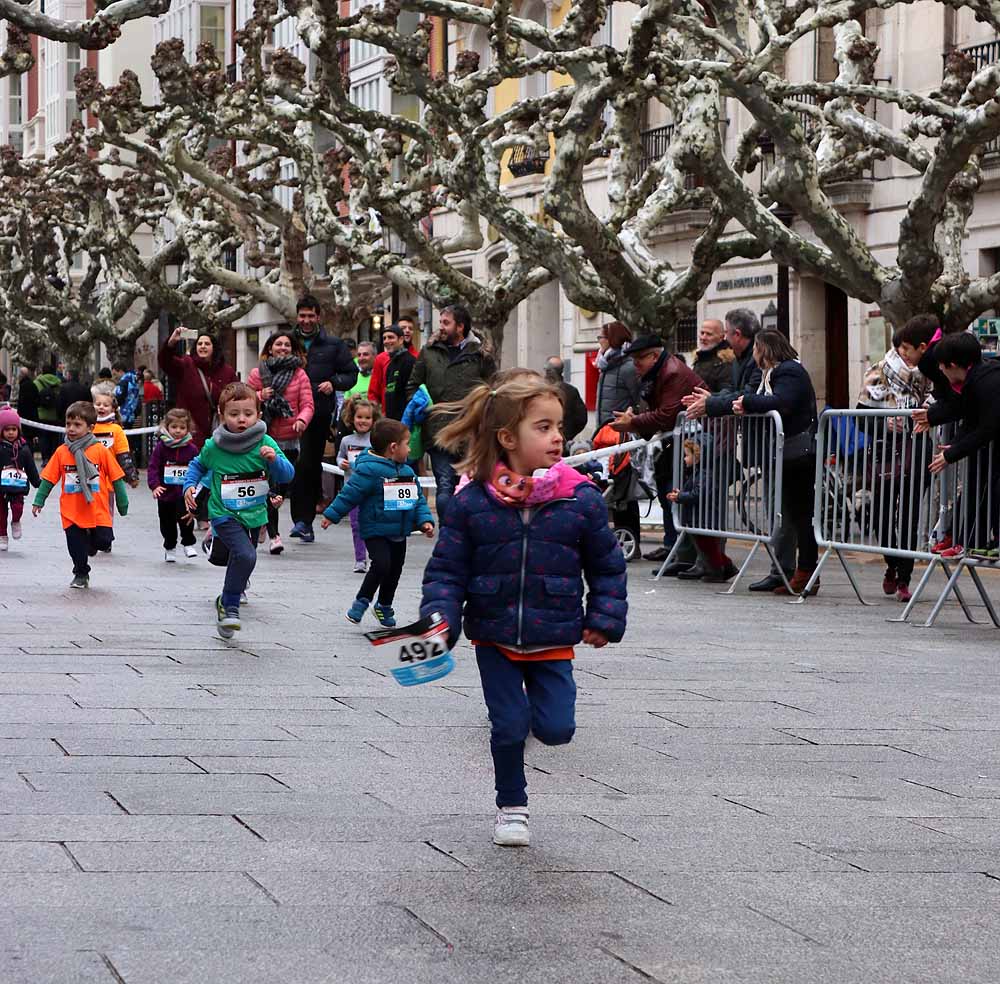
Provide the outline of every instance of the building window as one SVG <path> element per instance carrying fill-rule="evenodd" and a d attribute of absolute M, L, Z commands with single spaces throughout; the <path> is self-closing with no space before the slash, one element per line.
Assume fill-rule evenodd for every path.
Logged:
<path fill-rule="evenodd" d="M 19 156 L 23 156 L 24 150 L 24 133 L 20 130 L 10 130 L 9 135 L 8 144 L 12 147 Z"/>
<path fill-rule="evenodd" d="M 23 121 L 22 80 L 22 76 L 18 75 L 13 75 L 9 77 L 9 101 L 8 124 L 12 126 L 22 125 Z"/>
<path fill-rule="evenodd" d="M 360 108 L 366 110 L 379 110 L 379 97 L 380 79 L 376 77 L 351 87 L 351 101 Z"/>
<path fill-rule="evenodd" d="M 200 6 L 200 31 L 199 42 L 212 44 L 218 57 L 222 60 L 226 54 L 226 8 L 217 6 Z"/>
<path fill-rule="evenodd" d="M 675 352 L 688 352 L 697 348 L 697 337 L 698 323 L 696 314 L 690 314 L 679 318 L 676 325 L 675 344 Z"/>

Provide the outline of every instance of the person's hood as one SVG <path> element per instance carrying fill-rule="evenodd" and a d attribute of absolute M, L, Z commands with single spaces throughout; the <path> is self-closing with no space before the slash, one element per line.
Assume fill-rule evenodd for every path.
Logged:
<path fill-rule="evenodd" d="M 482 483 L 490 497 L 507 505 L 533 506 L 556 499 L 572 497 L 579 485 L 590 484 L 592 480 L 561 460 L 548 469 L 537 472 L 530 479 L 516 475 L 499 462 L 494 473 L 494 484 L 502 477 L 505 483 L 498 488 L 488 483 Z M 469 475 L 462 475 L 456 490 L 456 495 L 473 482 Z"/>
<path fill-rule="evenodd" d="M 463 354 L 477 352 L 481 350 L 481 341 L 475 333 L 470 331 L 467 339 L 462 349 Z M 453 347 L 442 340 L 438 339 L 430 343 L 427 347 L 438 349 L 448 353 Z"/>
<path fill-rule="evenodd" d="M 41 382 L 48 386 L 58 386 L 62 384 L 62 382 L 58 376 L 52 373 L 46 373 L 35 377 L 36 381 Z"/>
<path fill-rule="evenodd" d="M 354 471 L 360 475 L 372 477 L 387 477 L 394 478 L 409 468 L 405 463 L 398 465 L 394 462 L 376 455 L 367 449 L 360 453 L 353 467 Z"/>

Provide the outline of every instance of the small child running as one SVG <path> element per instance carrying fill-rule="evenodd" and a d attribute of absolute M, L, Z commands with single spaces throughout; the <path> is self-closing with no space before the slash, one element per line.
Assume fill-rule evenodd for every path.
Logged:
<path fill-rule="evenodd" d="M 381 419 L 372 427 L 370 449 L 359 452 L 349 479 L 339 494 L 324 512 L 321 527 L 325 529 L 341 520 L 354 509 L 358 509 L 360 529 L 371 563 L 357 596 L 345 617 L 357 625 L 378 595 L 372 611 L 383 626 L 391 627 L 397 625 L 392 604 L 405 561 L 407 536 L 417 527 L 428 537 L 433 537 L 433 519 L 415 472 L 407 463 L 409 451 L 409 430 L 397 420 Z"/>
<path fill-rule="evenodd" d="M 537 375 L 520 374 L 495 385 L 478 385 L 460 402 L 436 407 L 454 418 L 434 438 L 439 448 L 464 455 L 455 470 L 467 476 L 448 505 L 438 542 L 424 574 L 421 614 L 442 613 L 448 621 L 452 645 L 460 633 L 464 608 L 464 631 L 474 645 L 490 722 L 497 808 L 492 841 L 501 846 L 528 846 L 529 838 L 524 748 L 529 731 L 547 746 L 569 743 L 575 731 L 575 685 L 572 671 L 573 647 L 581 642 L 600 648 L 623 637 L 627 612 L 626 564 L 610 525 L 603 495 L 591 481 L 562 462 L 562 391 Z M 590 588 L 584 607 L 583 578 Z"/>
<path fill-rule="evenodd" d="M 138 471 L 134 462 L 127 437 L 122 426 L 122 419 L 118 409 L 114 385 L 108 381 L 94 384 L 91 388 L 92 399 L 97 413 L 97 423 L 94 428 L 94 437 L 113 453 L 125 474 L 126 480 L 131 487 L 136 488 L 139 483 Z"/>
<path fill-rule="evenodd" d="M 188 510 L 184 500 L 183 489 L 188 466 L 198 452 L 191 433 L 193 424 L 191 414 L 185 409 L 176 408 L 168 411 L 158 431 L 156 443 L 150 455 L 147 476 L 148 484 L 156 500 L 160 530 L 163 540 L 165 563 L 176 563 L 177 557 L 178 529 L 186 558 L 197 557 L 196 539 L 194 532 L 194 516 Z"/>
<path fill-rule="evenodd" d="M 355 397 L 345 401 L 342 417 L 343 422 L 350 429 L 340 443 L 338 464 L 348 478 L 358 457 L 362 452 L 371 449 L 371 429 L 381 417 L 381 411 L 377 404 L 362 397 Z M 367 572 L 366 551 L 364 540 L 360 531 L 359 510 L 356 506 L 349 512 L 355 556 L 354 572 L 363 574 Z"/>
<path fill-rule="evenodd" d="M 114 456 L 93 434 L 97 416 L 94 404 L 78 400 L 67 408 L 65 420 L 65 439 L 49 460 L 41 475 L 41 482 L 32 507 L 33 516 L 39 516 L 48 496 L 57 483 L 61 482 L 60 513 L 70 555 L 73 561 L 73 579 L 69 587 L 80 589 L 89 588 L 90 558 L 100 550 L 109 550 L 112 539 L 110 498 L 113 494 L 119 513 L 125 516 L 129 505 L 123 470 Z"/>
<path fill-rule="evenodd" d="M 184 498 L 190 513 L 195 513 L 197 488 L 207 476 L 209 492 L 208 513 L 213 532 L 211 562 L 227 568 L 222 594 L 215 599 L 218 635 L 227 640 L 240 628 L 240 600 L 256 563 L 256 547 L 260 529 L 267 522 L 267 503 L 270 485 L 291 482 L 295 469 L 271 437 L 266 434 L 266 425 L 260 418 L 257 393 L 245 383 L 235 382 L 226 386 L 220 395 L 218 408 L 221 422 L 188 467 L 184 485 Z"/>
<path fill-rule="evenodd" d="M 22 535 L 21 519 L 23 514 L 24 500 L 30 485 L 38 489 L 40 481 L 30 445 L 22 435 L 20 417 L 14 409 L 7 407 L 0 411 L 0 551 L 8 550 L 8 505 L 11 519 L 10 535 L 17 541 Z"/>

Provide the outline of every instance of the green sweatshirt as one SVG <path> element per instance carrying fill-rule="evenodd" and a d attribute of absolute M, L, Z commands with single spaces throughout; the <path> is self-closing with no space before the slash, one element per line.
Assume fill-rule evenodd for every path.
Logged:
<path fill-rule="evenodd" d="M 185 490 L 195 486 L 207 477 L 209 490 L 208 514 L 210 519 L 233 518 L 252 530 L 267 523 L 267 493 L 278 485 L 290 482 L 294 476 L 294 468 L 271 437 L 266 434 L 255 448 L 242 454 L 225 451 L 215 445 L 212 439 L 207 440 L 198 456 L 190 462 L 185 482 Z M 278 453 L 273 463 L 266 462 L 259 451 L 266 445 Z"/>

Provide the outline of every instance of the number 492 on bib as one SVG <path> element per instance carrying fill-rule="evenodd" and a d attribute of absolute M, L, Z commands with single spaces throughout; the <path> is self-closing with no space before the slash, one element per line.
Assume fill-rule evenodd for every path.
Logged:
<path fill-rule="evenodd" d="M 440 615 L 435 613 L 409 625 L 365 633 L 379 656 L 385 655 L 392 661 L 391 674 L 401 686 L 410 686 L 431 682 L 449 674 L 454 667 L 454 659 L 448 648 L 448 622 Z"/>

